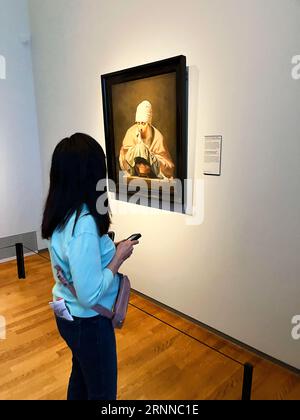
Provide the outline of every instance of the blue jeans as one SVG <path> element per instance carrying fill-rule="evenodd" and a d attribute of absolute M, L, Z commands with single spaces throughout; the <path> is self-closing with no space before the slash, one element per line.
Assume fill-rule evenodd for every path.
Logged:
<path fill-rule="evenodd" d="M 72 352 L 73 360 L 72 370 L 69 382 L 67 400 L 116 400 L 117 396 L 117 359 L 115 334 L 112 321 L 99 315 L 91 318 L 81 318 L 73 317 L 75 321 L 68 321 L 62 318 L 56 317 L 57 326 L 60 334 Z"/>

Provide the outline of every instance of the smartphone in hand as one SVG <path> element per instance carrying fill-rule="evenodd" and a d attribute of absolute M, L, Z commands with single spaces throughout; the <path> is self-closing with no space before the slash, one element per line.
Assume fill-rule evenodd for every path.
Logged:
<path fill-rule="evenodd" d="M 133 234 L 128 238 L 125 240 L 130 241 L 134 241 L 140 239 L 142 235 L 140 234 Z"/>

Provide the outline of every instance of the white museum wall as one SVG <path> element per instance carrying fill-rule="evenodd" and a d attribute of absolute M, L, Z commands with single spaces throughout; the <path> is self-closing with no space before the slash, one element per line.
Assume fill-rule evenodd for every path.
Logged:
<path fill-rule="evenodd" d="M 6 68 L 6 79 L 0 79 L 0 192 L 1 196 L 0 215 L 0 238 L 39 230 L 41 206 L 41 193 L 42 189 L 41 176 L 41 165 L 38 136 L 30 45 L 26 41 L 30 37 L 27 0 L 0 0 L 0 55 L 5 56 Z"/>
<path fill-rule="evenodd" d="M 104 133 L 100 84 L 100 75 L 106 73 L 182 54 L 186 55 L 191 74 L 189 107 L 190 114 L 189 123 L 190 173 L 192 177 L 201 179 L 203 135 L 224 135 L 222 177 L 204 177 L 203 223 L 196 224 L 196 218 L 154 211 L 152 216 L 143 215 L 143 207 L 135 207 L 135 215 L 115 215 L 113 228 L 120 239 L 134 232 L 141 232 L 143 237 L 132 258 L 123 268 L 130 276 L 135 289 L 261 351 L 295 367 L 300 367 L 300 341 L 291 339 L 292 317 L 300 312 L 300 258 L 300 204 L 299 189 L 300 127 L 299 122 L 300 82 L 291 77 L 293 55 L 300 54 L 299 37 L 300 2 L 295 0 L 188 0 L 184 2 L 169 0 L 148 2 L 144 0 L 50 0 L 29 0 L 33 40 L 33 55 L 42 155 L 44 195 L 47 190 L 51 154 L 58 140 L 76 131 L 88 132 L 104 145 Z M 121 211 L 131 208 L 127 203 L 117 203 Z"/>

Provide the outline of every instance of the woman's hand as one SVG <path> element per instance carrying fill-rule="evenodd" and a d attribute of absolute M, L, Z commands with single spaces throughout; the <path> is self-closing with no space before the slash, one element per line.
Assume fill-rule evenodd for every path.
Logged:
<path fill-rule="evenodd" d="M 125 240 L 121 240 L 123 241 L 116 242 L 114 243 L 117 249 L 117 247 L 118 247 L 120 243 L 125 242 Z"/>
<path fill-rule="evenodd" d="M 111 262 L 107 267 L 108 268 L 115 274 L 117 273 L 120 267 L 124 262 L 127 259 L 132 255 L 134 246 L 138 244 L 140 242 L 136 240 L 134 241 L 126 240 L 120 242 L 117 247 L 115 256 Z"/>
<path fill-rule="evenodd" d="M 122 262 L 122 263 L 132 255 L 133 251 L 133 247 L 139 243 L 139 241 L 135 240 L 137 241 L 124 240 L 126 241 L 122 241 L 118 246 L 116 251 L 116 255 Z"/>

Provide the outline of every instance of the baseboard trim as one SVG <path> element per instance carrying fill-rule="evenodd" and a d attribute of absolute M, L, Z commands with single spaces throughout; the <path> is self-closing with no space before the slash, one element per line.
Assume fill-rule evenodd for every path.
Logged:
<path fill-rule="evenodd" d="M 208 325 L 189 316 L 150 297 L 142 293 L 135 289 L 131 290 L 138 295 L 162 308 L 167 310 L 193 323 L 226 340 L 258 356 L 263 359 L 267 360 L 298 375 L 300 374 L 300 370 L 295 367 L 284 362 L 258 350 L 218 330 Z"/>
<path fill-rule="evenodd" d="M 41 253 L 45 252 L 49 252 L 48 248 L 42 248 L 44 249 L 39 249 L 38 252 Z"/>
<path fill-rule="evenodd" d="M 12 257 L 11 257 L 3 259 L 0 260 L 0 264 L 1 264 L 15 260 L 16 260 L 16 256 Z M 35 253 L 31 252 L 27 253 L 24 253 L 24 257 L 31 256 L 35 255 Z"/>

